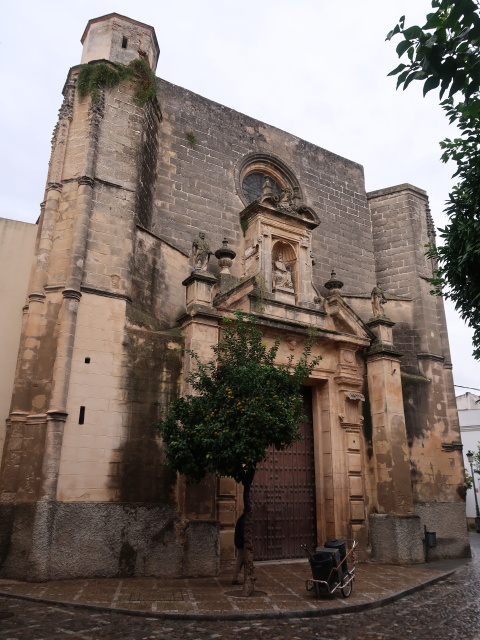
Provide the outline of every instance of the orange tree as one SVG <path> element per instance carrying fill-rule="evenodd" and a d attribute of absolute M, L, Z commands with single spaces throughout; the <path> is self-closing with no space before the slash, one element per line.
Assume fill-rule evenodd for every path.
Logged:
<path fill-rule="evenodd" d="M 462 317 L 473 330 L 473 356 L 480 361 L 480 281 L 479 275 L 480 250 L 480 0 L 431 0 L 432 12 L 428 14 L 424 25 L 405 27 L 405 16 L 401 17 L 399 22 L 387 36 L 388 40 L 398 35 L 402 38 L 396 48 L 397 54 L 406 60 L 388 75 L 398 75 L 397 85 L 406 89 L 413 80 L 423 82 L 423 93 L 438 89 L 442 106 L 451 122 L 457 125 L 460 136 L 440 142 L 443 152 L 441 158 L 444 162 L 453 161 L 457 166 L 454 176 L 458 181 L 449 195 L 445 210 L 449 223 L 439 232 L 444 244 L 439 247 L 428 245 L 428 255 L 437 264 L 431 282 L 434 286 L 432 293 L 450 298 Z"/>
<path fill-rule="evenodd" d="M 243 485 L 245 520 L 245 541 L 244 596 L 252 595 L 254 591 L 253 536 L 253 520 L 250 491 L 258 464 L 267 458 L 267 449 L 272 446 L 281 451 L 300 438 L 298 424 L 303 418 L 301 386 L 321 357 L 311 358 L 311 342 L 307 340 L 301 357 L 295 362 L 291 356 L 285 364 L 275 363 L 280 343 L 279 339 L 270 348 L 264 343 L 262 332 L 255 326 L 255 317 L 237 311 L 233 320 L 224 317 L 222 339 L 212 347 L 216 359 L 202 363 L 196 353 L 188 351 L 196 363 L 196 368 L 186 379 L 196 394 L 180 398 L 171 403 L 165 420 L 157 425 L 163 439 L 167 463 L 190 480 L 197 483 L 210 473 L 232 478 Z"/>

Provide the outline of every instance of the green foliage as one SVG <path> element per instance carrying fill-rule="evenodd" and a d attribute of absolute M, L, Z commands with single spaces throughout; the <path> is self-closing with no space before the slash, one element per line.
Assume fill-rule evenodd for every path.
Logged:
<path fill-rule="evenodd" d="M 187 140 L 191 147 L 191 148 L 195 148 L 197 141 L 195 133 L 191 131 L 186 131 L 184 132 Z"/>
<path fill-rule="evenodd" d="M 248 220 L 244 219 L 242 219 L 240 220 L 240 224 L 244 237 L 248 228 Z"/>
<path fill-rule="evenodd" d="M 479 475 L 480 475 L 480 442 L 477 445 L 477 450 L 473 458 L 473 473 Z M 467 468 L 469 469 L 465 468 L 465 485 L 467 490 L 472 489 L 473 487 L 473 479 L 470 474 L 471 470 L 469 463 Z M 477 487 L 478 485 L 478 477 L 477 479 Z"/>
<path fill-rule="evenodd" d="M 387 41 L 399 33 L 405 38 L 397 45 L 396 51 L 399 57 L 407 55 L 409 63 L 401 64 L 388 75 L 398 75 L 397 87 L 403 84 L 405 90 L 413 80 L 424 81 L 424 94 L 433 89 L 439 88 L 441 99 L 448 89 L 451 97 L 457 92 L 461 92 L 467 100 L 480 90 L 480 26 L 479 5 L 476 0 L 432 0 L 432 7 L 435 11 L 427 15 L 427 21 L 423 27 L 415 26 L 405 28 L 405 16 L 401 17 L 398 24 L 387 36 Z"/>
<path fill-rule="evenodd" d="M 156 80 L 155 75 L 145 60 L 141 59 L 135 59 L 127 65 L 116 63 L 97 62 L 82 65 L 77 80 L 77 90 L 80 97 L 90 94 L 93 102 L 97 102 L 99 98 L 99 88 L 104 87 L 112 88 L 124 81 L 128 80 L 135 82 L 135 99 L 140 106 L 145 105 L 148 100 L 156 97 L 157 91 Z"/>
<path fill-rule="evenodd" d="M 473 468 L 474 474 L 480 475 L 480 443 L 478 443 L 477 446 L 477 450 L 474 455 L 473 460 Z"/>
<path fill-rule="evenodd" d="M 465 486 L 467 490 L 472 489 L 473 487 L 473 480 L 472 476 L 467 473 L 466 469 L 464 470 L 465 480 Z"/>
<path fill-rule="evenodd" d="M 439 233 L 445 244 L 439 247 L 429 244 L 427 254 L 434 262 L 434 276 L 430 282 L 435 287 L 432 293 L 450 298 L 462 317 L 473 330 L 474 357 L 480 360 L 480 281 L 479 275 L 480 255 L 480 16 L 478 0 L 432 0 L 432 8 L 437 10 L 427 15 L 427 23 L 422 27 L 415 26 L 406 28 L 404 15 L 388 35 L 387 40 L 400 33 L 404 39 L 396 46 L 399 57 L 406 54 L 409 63 L 400 65 L 388 75 L 398 75 L 397 85 L 405 89 L 414 79 L 423 81 L 423 93 L 439 88 L 440 100 L 448 90 L 448 98 L 441 103 L 451 123 L 457 124 L 461 136 L 439 143 L 443 151 L 441 158 L 444 162 L 451 160 L 458 166 L 453 176 L 460 180 L 449 195 L 445 211 L 450 221 Z M 455 103 L 453 98 L 460 93 L 463 99 Z"/>
<path fill-rule="evenodd" d="M 266 450 L 272 445 L 278 450 L 283 450 L 300 438 L 297 425 L 302 418 L 302 398 L 300 391 L 302 384 L 320 358 L 309 360 L 311 347 L 307 342 L 302 357 L 295 363 L 291 357 L 286 364 L 275 364 L 280 341 L 269 348 L 263 341 L 262 333 L 255 325 L 255 317 L 236 311 L 234 320 L 224 319 L 223 337 L 213 348 L 216 360 L 202 363 L 196 353 L 188 351 L 198 366 L 187 378 L 196 394 L 171 402 L 166 419 L 157 425 L 164 441 L 166 457 L 169 464 L 192 481 L 200 481 L 208 472 L 234 478 L 237 482 L 250 485 L 258 463 L 266 459 Z"/>

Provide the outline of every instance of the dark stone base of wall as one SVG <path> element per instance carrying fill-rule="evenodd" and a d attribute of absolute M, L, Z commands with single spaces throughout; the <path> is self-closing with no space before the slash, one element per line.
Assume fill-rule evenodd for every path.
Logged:
<path fill-rule="evenodd" d="M 39 502 L 29 503 L 0 504 L 0 577 L 31 581 L 39 581 L 85 577 L 119 577 L 142 576 L 175 577 L 204 577 L 217 575 L 219 570 L 219 522 L 212 520 L 191 520 L 182 525 L 177 522 L 175 505 L 167 505 L 136 503 L 85 503 Z"/>
<path fill-rule="evenodd" d="M 369 518 L 372 549 L 372 560 L 385 563 L 400 564 L 416 564 L 424 562 L 422 526 L 419 515 L 371 514 Z"/>
<path fill-rule="evenodd" d="M 422 563 L 426 560 L 424 541 L 424 526 L 430 532 L 436 532 L 436 547 L 428 549 L 428 561 L 471 557 L 464 503 L 433 503 L 417 503 L 414 507 L 415 513 L 410 515 L 378 514 L 371 514 L 369 518 L 372 549 L 372 559 L 380 562 L 397 564 Z"/>
<path fill-rule="evenodd" d="M 428 557 L 430 561 L 437 560 L 472 557 L 468 536 L 465 506 L 465 502 L 451 503 L 434 502 L 430 503 L 415 503 L 415 513 L 420 516 L 422 523 L 422 532 L 425 524 L 428 531 L 435 531 L 437 546 L 428 550 Z"/>

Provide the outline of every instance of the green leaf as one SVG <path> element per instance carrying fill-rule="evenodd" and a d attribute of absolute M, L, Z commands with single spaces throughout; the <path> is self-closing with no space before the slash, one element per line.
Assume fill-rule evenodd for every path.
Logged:
<path fill-rule="evenodd" d="M 418 79 L 423 79 L 427 76 L 426 75 L 423 71 L 416 71 L 412 73 L 411 73 L 406 79 L 404 83 L 404 91 L 412 81 Z"/>
<path fill-rule="evenodd" d="M 440 83 L 440 77 L 430 76 L 424 83 L 423 93 L 424 97 L 429 91 L 438 87 Z"/>
<path fill-rule="evenodd" d="M 395 75 L 404 69 L 405 69 L 407 65 L 402 63 L 399 65 L 393 70 L 389 73 L 388 72 L 387 77 Z"/>
<path fill-rule="evenodd" d="M 428 30 L 436 28 L 442 25 L 443 21 L 441 17 L 436 13 L 429 13 L 431 14 L 427 14 L 427 21 L 423 28 L 424 30 Z"/>
<path fill-rule="evenodd" d="M 399 58 L 400 57 L 414 44 L 412 42 L 408 40 L 404 40 L 399 43 L 396 48 L 396 52 Z"/>
<path fill-rule="evenodd" d="M 392 37 L 400 32 L 400 28 L 399 24 L 397 24 L 394 29 L 389 32 L 386 37 L 387 42 L 388 41 L 391 40 Z"/>
<path fill-rule="evenodd" d="M 413 26 L 404 30 L 403 34 L 406 39 L 409 40 L 416 38 L 419 38 L 422 33 L 423 33 L 422 29 L 418 26 Z"/>
<path fill-rule="evenodd" d="M 449 93 L 449 97 L 453 96 L 456 92 L 460 90 L 466 85 L 467 81 L 466 73 L 458 72 L 457 73 L 453 80 Z"/>

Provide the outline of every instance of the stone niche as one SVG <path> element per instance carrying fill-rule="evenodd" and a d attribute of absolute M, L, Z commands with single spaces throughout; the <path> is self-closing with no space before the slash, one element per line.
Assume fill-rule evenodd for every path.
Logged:
<path fill-rule="evenodd" d="M 243 277 L 257 276 L 263 279 L 262 286 L 266 292 L 279 302 L 292 305 L 316 307 L 318 295 L 312 284 L 312 266 L 313 262 L 311 245 L 312 231 L 320 222 L 314 211 L 302 204 L 298 205 L 288 189 L 279 194 L 269 193 L 263 195 L 249 205 L 241 212 L 240 217 L 245 229 L 245 252 L 243 258 Z"/>

